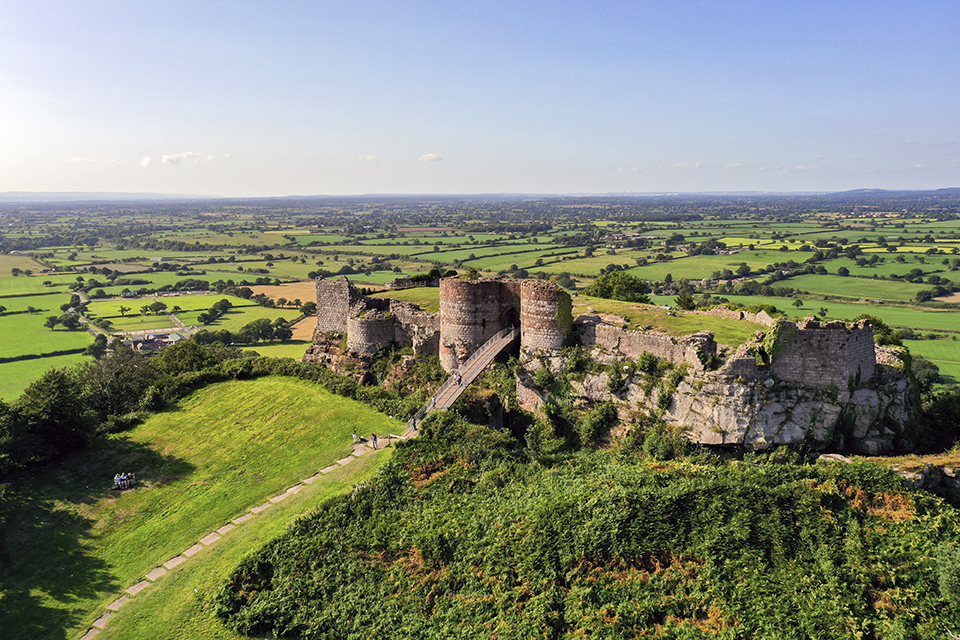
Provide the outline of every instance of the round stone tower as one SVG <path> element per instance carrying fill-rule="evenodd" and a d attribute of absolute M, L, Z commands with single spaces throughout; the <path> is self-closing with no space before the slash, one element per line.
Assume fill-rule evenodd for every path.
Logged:
<path fill-rule="evenodd" d="M 440 279 L 440 357 L 442 366 L 449 371 L 454 370 L 479 347 L 502 328 L 500 322 L 503 293 L 502 282 L 490 279 L 471 280 L 455 278 Z"/>
<path fill-rule="evenodd" d="M 541 351 L 559 351 L 563 346 L 563 342 L 570 330 L 573 322 L 572 311 L 572 302 L 570 296 L 558 286 L 550 282 L 537 280 L 522 280 L 520 290 L 520 302 L 521 354 L 526 355 Z"/>

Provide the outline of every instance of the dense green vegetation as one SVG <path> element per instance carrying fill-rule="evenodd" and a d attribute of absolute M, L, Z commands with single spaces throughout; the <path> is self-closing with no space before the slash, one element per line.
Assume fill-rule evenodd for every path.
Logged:
<path fill-rule="evenodd" d="M 309 638 L 596 637 L 854 638 L 871 637 L 927 638 L 960 628 L 960 600 L 954 585 L 960 574 L 955 543 L 960 520 L 955 509 L 934 496 L 907 491 L 894 473 L 868 463 L 838 466 L 779 464 L 773 459 L 722 465 L 708 455 L 678 463 L 652 463 L 634 454 L 597 451 L 555 455 L 542 464 L 530 463 L 526 451 L 512 438 L 447 419 L 425 424 L 420 439 L 403 444 L 375 480 L 346 497 L 334 499 L 239 565 L 216 599 L 217 612 L 231 628 L 246 634 Z"/>

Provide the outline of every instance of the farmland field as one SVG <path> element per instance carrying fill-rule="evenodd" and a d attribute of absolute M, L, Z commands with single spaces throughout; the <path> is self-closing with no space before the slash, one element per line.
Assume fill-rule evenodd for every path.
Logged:
<path fill-rule="evenodd" d="M 18 361 L 14 362 L 0 363 L 0 401 L 11 402 L 16 399 L 31 382 L 39 378 L 49 369 L 69 367 L 84 361 L 93 359 L 81 354 L 72 354 L 68 355 L 55 356 Z"/>
<path fill-rule="evenodd" d="M 903 345 L 908 347 L 912 353 L 923 357 L 935 363 L 940 369 L 941 375 L 950 379 L 946 382 L 953 384 L 960 384 L 960 341 L 954 340 L 905 340 Z"/>
<path fill-rule="evenodd" d="M 856 299 L 875 300 L 884 300 L 908 302 L 914 300 L 917 292 L 929 289 L 930 286 L 885 280 L 878 280 L 863 278 L 854 278 L 826 275 L 802 275 L 783 280 L 780 284 L 820 295 L 831 295 Z"/>
<path fill-rule="evenodd" d="M 94 338 L 84 330 L 69 331 L 60 326 L 52 330 L 43 326 L 48 314 L 39 314 L 21 314 L 0 316 L 0 358 L 6 358 L 28 354 L 36 354 L 87 347 Z M 57 310 L 56 314 L 49 314 L 59 316 L 61 312 Z"/>

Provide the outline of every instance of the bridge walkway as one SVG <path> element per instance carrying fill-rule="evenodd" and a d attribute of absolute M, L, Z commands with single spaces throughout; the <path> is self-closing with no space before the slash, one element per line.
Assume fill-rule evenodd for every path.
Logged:
<path fill-rule="evenodd" d="M 403 437 L 408 438 L 416 435 L 416 428 L 426 416 L 435 410 L 446 410 L 455 402 L 469 385 L 498 354 L 515 340 L 519 334 L 519 328 L 510 328 L 501 330 L 477 350 L 455 371 L 450 376 L 433 396 L 404 427 Z"/>

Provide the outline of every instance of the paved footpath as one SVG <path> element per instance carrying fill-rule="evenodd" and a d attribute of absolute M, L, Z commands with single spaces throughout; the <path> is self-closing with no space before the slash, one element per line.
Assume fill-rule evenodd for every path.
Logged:
<path fill-rule="evenodd" d="M 210 532 L 180 554 L 166 561 L 147 572 L 139 582 L 126 588 L 116 599 L 106 606 L 103 613 L 79 640 L 90 640 L 107 627 L 109 621 L 117 611 L 145 590 L 161 588 L 164 584 L 161 578 L 171 571 L 190 565 L 190 559 L 208 547 L 217 543 L 234 529 L 253 519 L 259 514 L 271 508 L 315 482 L 322 479 L 324 475 L 363 456 L 375 452 L 370 443 L 359 443 L 354 445 L 351 454 L 320 470 L 314 475 L 291 487 L 233 519 L 219 528 Z M 393 438 L 380 438 L 381 448 L 391 442 Z"/>

